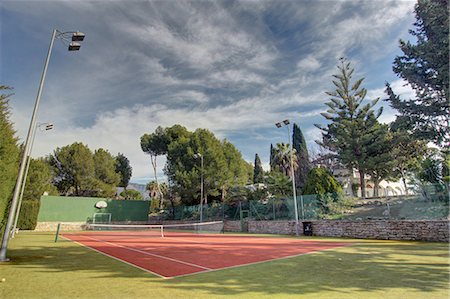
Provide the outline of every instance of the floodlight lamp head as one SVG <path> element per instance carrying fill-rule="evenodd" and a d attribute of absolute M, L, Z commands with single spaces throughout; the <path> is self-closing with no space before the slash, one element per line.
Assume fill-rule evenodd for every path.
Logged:
<path fill-rule="evenodd" d="M 279 122 L 275 124 L 277 128 L 281 128 L 282 127 L 282 123 L 280 122 Z"/>
<path fill-rule="evenodd" d="M 290 124 L 289 120 L 287 119 L 282 122 L 286 125 Z"/>
<path fill-rule="evenodd" d="M 85 37 L 85 34 L 81 32 L 77 31 L 78 32 L 74 32 L 72 36 L 72 41 L 83 41 Z"/>
<path fill-rule="evenodd" d="M 76 51 L 80 50 L 81 45 L 79 43 L 75 42 L 71 42 L 69 45 L 68 50 L 71 51 Z"/>

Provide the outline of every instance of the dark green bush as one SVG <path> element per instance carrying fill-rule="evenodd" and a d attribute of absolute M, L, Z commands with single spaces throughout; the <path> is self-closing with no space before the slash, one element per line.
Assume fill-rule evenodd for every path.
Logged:
<path fill-rule="evenodd" d="M 18 220 L 17 227 L 18 228 L 22 230 L 34 230 L 37 224 L 38 215 L 40 206 L 40 201 L 34 200 L 24 200 L 22 203 L 20 212 Z"/>

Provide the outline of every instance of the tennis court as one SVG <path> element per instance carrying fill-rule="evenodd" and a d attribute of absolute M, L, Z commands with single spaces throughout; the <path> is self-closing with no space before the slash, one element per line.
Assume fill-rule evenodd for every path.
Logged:
<path fill-rule="evenodd" d="M 95 230 L 60 234 L 65 238 L 96 251 L 164 278 L 171 278 L 264 262 L 278 259 L 282 259 L 296 256 L 349 245 L 349 243 L 309 240 L 233 235 L 220 233 L 222 223 L 214 223 L 167 226 L 156 225 L 152 226 L 134 226 L 94 225 L 89 228 L 102 230 Z"/>

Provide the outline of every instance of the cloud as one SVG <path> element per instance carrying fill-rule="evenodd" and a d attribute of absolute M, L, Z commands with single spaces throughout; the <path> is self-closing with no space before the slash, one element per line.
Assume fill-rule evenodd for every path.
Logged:
<path fill-rule="evenodd" d="M 2 2 L 2 63 L 4 67 L 4 80 L 16 88 L 16 94 L 11 102 L 14 122 L 21 138 L 25 137 L 49 36 L 49 29 L 56 25 L 60 28 L 72 28 L 75 24 L 87 34 L 80 53 L 67 53 L 60 43 L 55 43 L 39 114 L 39 121 L 53 121 L 55 130 L 37 135 L 34 156 L 46 155 L 58 147 L 80 141 L 89 145 L 91 149 L 102 147 L 114 154 L 123 153 L 130 159 L 134 170 L 133 181 L 144 181 L 152 177 L 149 160 L 140 149 L 139 138 L 159 126 L 169 126 L 178 123 L 190 129 L 208 128 L 221 138 L 231 138 L 247 160 L 252 161 L 255 151 L 263 151 L 274 139 L 285 138 L 272 124 L 286 118 L 302 123 L 310 146 L 320 134 L 311 124 L 324 121 L 320 116 L 327 98 L 324 92 L 332 88 L 331 76 L 336 70 L 337 57 L 349 56 L 358 72 L 372 78 L 368 97 L 382 96 L 384 88 L 378 86 L 391 79 L 394 90 L 406 96 L 412 93 L 400 81 L 384 76 L 390 70 L 398 39 L 411 26 L 413 2 L 393 1 L 160 1 L 88 1 L 28 2 Z M 385 122 L 393 118 L 391 111 L 382 115 Z M 42 49 L 29 51 L 38 44 Z M 14 63 L 21 56 L 20 63 Z M 380 71 L 380 64 L 386 67 Z"/>

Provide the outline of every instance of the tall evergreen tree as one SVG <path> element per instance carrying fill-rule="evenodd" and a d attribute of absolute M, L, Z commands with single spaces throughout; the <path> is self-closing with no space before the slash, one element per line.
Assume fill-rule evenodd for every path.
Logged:
<path fill-rule="evenodd" d="M 449 124 L 450 107 L 449 102 L 449 21 L 448 0 L 419 0 L 415 6 L 416 22 L 414 23 L 415 29 L 409 32 L 418 39 L 416 44 L 400 40 L 400 45 L 403 55 L 397 56 L 394 61 L 393 69 L 396 74 L 408 82 L 415 92 L 417 98 L 403 100 L 395 94 L 388 83 L 386 91 L 389 96 L 388 100 L 393 108 L 401 112 L 396 121 L 422 139 L 432 141 L 438 144 L 446 144 L 450 143 Z"/>
<path fill-rule="evenodd" d="M 10 110 L 8 101 L 11 95 L 4 92 L 8 92 L 12 89 L 6 86 L 0 85 L 0 225 L 1 229 L 0 236 L 4 226 L 4 222 L 7 218 L 7 209 L 11 200 L 17 177 L 19 162 L 19 156 L 20 152 L 15 135 L 15 131 L 13 127 L 13 124 L 10 120 Z"/>
<path fill-rule="evenodd" d="M 329 108 L 326 113 L 321 113 L 325 118 L 331 122 L 325 127 L 318 125 L 315 126 L 322 130 L 322 141 L 318 143 L 335 154 L 339 161 L 343 164 L 351 171 L 355 168 L 359 171 L 360 179 L 361 195 L 365 197 L 365 176 L 367 172 L 366 164 L 368 147 L 375 137 L 371 134 L 379 116 L 382 111 L 381 107 L 376 114 L 373 109 L 379 99 L 372 100 L 365 104 L 363 102 L 367 93 L 366 89 L 361 87 L 364 78 L 359 79 L 354 82 L 352 77 L 354 70 L 346 59 L 341 59 L 341 63 L 338 67 L 339 73 L 332 76 L 337 79 L 332 81 L 336 88 L 334 91 L 325 93 L 332 98 L 326 104 Z"/>
<path fill-rule="evenodd" d="M 28 174 L 26 179 L 26 183 L 23 196 L 23 200 L 40 200 L 40 197 L 46 192 L 50 195 L 58 195 L 58 192 L 56 188 L 52 183 L 53 175 L 51 167 L 44 158 L 36 159 L 31 159 Z"/>
<path fill-rule="evenodd" d="M 312 167 L 309 159 L 309 155 L 305 139 L 303 134 L 299 126 L 294 123 L 293 128 L 293 134 L 292 138 L 293 146 L 296 152 L 297 160 L 298 167 L 295 173 L 296 186 L 302 188 L 306 181 L 308 174 Z"/>
<path fill-rule="evenodd" d="M 253 179 L 253 183 L 262 183 L 264 179 L 264 170 L 263 170 L 261 161 L 258 154 L 255 154 L 254 171 Z"/>
<path fill-rule="evenodd" d="M 124 155 L 120 153 L 119 152 L 116 158 L 116 172 L 120 174 L 121 175 L 121 179 L 118 185 L 120 187 L 126 188 L 128 186 L 130 179 L 132 175 L 132 168 L 130 165 L 128 158 Z"/>
<path fill-rule="evenodd" d="M 274 148 L 272 143 L 270 146 L 270 158 L 269 163 L 270 171 L 274 171 L 275 170 L 274 161 Z"/>

